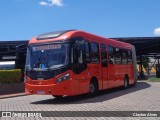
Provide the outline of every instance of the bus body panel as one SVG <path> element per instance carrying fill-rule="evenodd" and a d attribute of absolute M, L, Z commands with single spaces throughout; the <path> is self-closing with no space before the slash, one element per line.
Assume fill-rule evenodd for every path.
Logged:
<path fill-rule="evenodd" d="M 109 88 L 108 74 L 108 67 L 102 67 L 101 69 L 102 73 L 101 71 L 102 81 L 102 89 L 104 90 Z"/>

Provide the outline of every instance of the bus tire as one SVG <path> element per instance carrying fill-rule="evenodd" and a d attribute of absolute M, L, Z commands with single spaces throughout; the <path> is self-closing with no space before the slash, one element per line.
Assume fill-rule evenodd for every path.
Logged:
<path fill-rule="evenodd" d="M 129 80 L 127 76 L 125 76 L 124 79 L 124 89 L 127 89 L 129 85 Z"/>
<path fill-rule="evenodd" d="M 98 85 L 96 81 L 95 80 L 91 80 L 89 87 L 89 97 L 94 97 L 98 92 Z"/>

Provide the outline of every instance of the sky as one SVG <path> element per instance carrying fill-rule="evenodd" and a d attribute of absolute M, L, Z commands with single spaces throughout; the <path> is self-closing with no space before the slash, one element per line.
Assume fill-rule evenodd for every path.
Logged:
<path fill-rule="evenodd" d="M 95 34 L 105 37 L 109 38 L 124 37 L 155 37 L 160 36 L 160 0 L 0 0 L 0 41 L 24 40 L 28 40 L 40 34 L 50 32 L 62 30 L 74 29 L 86 31 Z"/>

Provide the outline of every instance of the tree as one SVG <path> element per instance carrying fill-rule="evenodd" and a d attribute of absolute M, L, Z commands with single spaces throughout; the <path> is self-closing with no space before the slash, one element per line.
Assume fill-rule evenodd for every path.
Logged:
<path fill-rule="evenodd" d="M 146 56 L 142 56 L 142 64 L 145 69 L 147 69 L 149 66 L 150 59 Z"/>

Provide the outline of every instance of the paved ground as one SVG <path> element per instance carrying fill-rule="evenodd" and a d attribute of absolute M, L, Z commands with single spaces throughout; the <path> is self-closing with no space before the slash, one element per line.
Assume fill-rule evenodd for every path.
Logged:
<path fill-rule="evenodd" d="M 0 99 L 0 111 L 160 111 L 160 83 L 158 82 L 138 82 L 137 85 L 126 90 L 118 89 L 100 92 L 100 94 L 96 97 L 92 98 L 88 98 L 84 96 L 66 97 L 62 99 L 56 99 L 51 96 L 45 95 L 47 96 L 37 95 L 23 96 L 10 98 L 2 99 Z M 127 119 L 125 120 L 132 119 L 141 119 L 143 120 L 144 118 L 119 118 L 120 117 L 114 118 L 108 118 L 113 120 L 122 119 Z M 145 118 L 146 119 L 150 120 L 151 119 L 158 119 L 160 120 L 160 118 L 156 118 L 152 117 L 153 118 L 147 117 L 149 118 Z M 94 118 L 97 119 L 108 119 L 106 118 L 100 117 L 102 118 Z M 60 117 L 56 119 L 65 119 L 62 117 Z M 85 119 L 94 119 L 92 118 L 86 117 Z M 79 117 L 75 119 L 84 119 Z M 40 118 L 43 119 L 51 119 L 49 118 Z M 68 119 L 74 119 L 74 118 L 65 118 Z"/>
<path fill-rule="evenodd" d="M 24 82 L 20 82 L 22 83 L 18 83 L 6 84 L 0 84 L 0 99 L 2 95 L 7 95 L 11 94 L 24 93 L 25 91 L 24 86 Z"/>
<path fill-rule="evenodd" d="M 16 93 L 12 94 L 0 95 L 0 99 L 4 99 L 9 98 L 22 96 L 26 96 L 26 93 L 24 92 L 22 93 Z"/>

